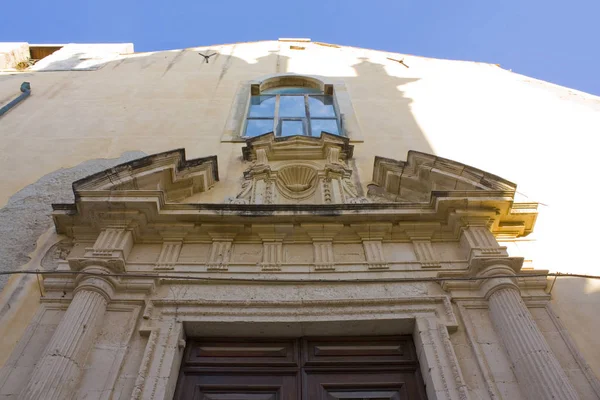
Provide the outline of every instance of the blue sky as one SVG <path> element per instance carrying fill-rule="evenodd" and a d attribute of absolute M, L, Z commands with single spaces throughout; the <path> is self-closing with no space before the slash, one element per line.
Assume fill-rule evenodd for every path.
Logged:
<path fill-rule="evenodd" d="M 137 51 L 163 50 L 224 43 L 274 39 L 281 37 L 309 37 L 313 40 L 431 57 L 480 61 L 500 64 L 503 68 L 600 96 L 600 0 L 504 0 L 438 1 L 414 0 L 378 1 L 336 0 L 276 1 L 249 0 L 241 1 L 215 0 L 129 1 L 125 0 L 67 1 L 5 1 L 0 10 L 0 41 L 27 41 L 31 43 L 104 42 L 133 42 Z"/>

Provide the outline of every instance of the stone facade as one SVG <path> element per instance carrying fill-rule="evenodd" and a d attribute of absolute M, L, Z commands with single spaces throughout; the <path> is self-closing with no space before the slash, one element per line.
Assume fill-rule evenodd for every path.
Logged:
<path fill-rule="evenodd" d="M 187 339 L 197 337 L 268 337 L 412 335 L 428 399 L 600 399 L 600 384 L 575 326 L 566 327 L 553 307 L 552 288 L 546 270 L 530 268 L 530 259 L 517 254 L 515 246 L 535 231 L 540 205 L 521 197 L 514 183 L 461 162 L 444 158 L 406 142 L 396 147 L 410 151 L 392 158 L 376 141 L 386 139 L 360 110 L 362 101 L 397 84 L 389 77 L 366 88 L 346 80 L 317 77 L 328 71 L 294 71 L 293 63 L 307 55 L 297 55 L 283 42 L 247 44 L 246 59 L 277 43 L 276 71 L 255 71 L 250 62 L 238 66 L 229 47 L 223 46 L 208 66 L 225 61 L 220 72 L 202 72 L 229 87 L 222 100 L 204 120 L 207 136 L 160 149 L 154 154 L 113 166 L 72 183 L 75 201 L 52 204 L 54 229 L 43 236 L 26 269 L 41 274 L 13 277 L 4 290 L 0 305 L 11 305 L 1 316 L 18 340 L 1 344 L 7 353 L 0 374 L 0 399 L 173 399 Z M 273 132 L 245 140 L 240 134 L 249 95 L 258 89 L 301 81 L 332 93 L 344 115 L 344 135 L 275 137 Z M 352 54 L 357 51 L 304 43 L 315 54 Z M 176 57 L 190 57 L 182 51 L 167 65 L 165 74 L 174 68 L 182 80 L 197 73 L 194 69 L 178 70 Z M 5 116 L 11 125 L 29 103 L 24 103 Z M 106 65 L 85 73 L 110 75 L 107 69 L 115 56 L 111 53 Z M 184 120 L 196 111 L 174 108 Z M 283 56 L 290 58 L 288 70 L 280 71 Z M 190 98 L 203 95 L 180 88 Z M 121 62 L 138 62 L 133 54 Z M 147 119 L 159 124 L 159 115 Z"/>

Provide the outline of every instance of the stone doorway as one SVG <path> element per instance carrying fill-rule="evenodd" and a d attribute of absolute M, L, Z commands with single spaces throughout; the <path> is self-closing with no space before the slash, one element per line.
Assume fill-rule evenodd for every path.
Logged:
<path fill-rule="evenodd" d="M 411 336 L 384 336 L 362 337 L 307 337 L 298 339 L 280 338 L 205 338 L 188 340 L 174 399 L 213 400 L 355 400 L 361 399 L 377 400 L 426 399 L 425 390 L 416 355 L 414 344 Z"/>

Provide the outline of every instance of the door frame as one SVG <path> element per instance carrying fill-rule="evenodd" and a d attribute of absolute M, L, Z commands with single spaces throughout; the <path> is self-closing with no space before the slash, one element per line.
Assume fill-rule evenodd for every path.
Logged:
<path fill-rule="evenodd" d="M 429 400 L 461 400 L 470 398 L 448 332 L 457 329 L 457 320 L 447 296 L 426 296 L 389 299 L 354 299 L 332 300 L 278 301 L 166 300 L 153 301 L 151 312 L 146 314 L 140 330 L 148 339 L 132 398 L 169 400 L 173 398 L 186 343 L 185 337 L 222 336 L 265 336 L 278 337 L 333 336 L 342 333 L 347 336 L 408 334 L 412 335 L 427 394 Z"/>

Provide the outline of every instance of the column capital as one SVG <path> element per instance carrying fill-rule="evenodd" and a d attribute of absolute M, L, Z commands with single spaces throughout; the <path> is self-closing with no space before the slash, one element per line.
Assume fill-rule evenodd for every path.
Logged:
<path fill-rule="evenodd" d="M 478 276 L 486 278 L 481 284 L 479 290 L 486 300 L 489 299 L 492 294 L 498 290 L 503 289 L 515 289 L 520 295 L 520 290 L 516 278 L 514 269 L 507 263 L 496 263 L 489 265 L 479 272 Z M 503 276 L 500 278 L 494 278 L 497 276 Z M 512 276 L 510 278 L 505 276 Z"/>
<path fill-rule="evenodd" d="M 445 281 L 441 283 L 442 288 L 446 291 L 452 292 L 453 297 L 476 299 L 488 298 L 498 288 L 509 286 L 518 289 L 518 284 L 516 278 L 493 278 L 493 276 L 503 276 L 507 275 L 514 276 L 520 271 L 524 260 L 522 257 L 477 257 L 469 261 L 469 266 L 467 270 L 449 271 L 440 271 L 438 277 L 450 278 L 451 277 L 479 277 L 488 279 L 474 280 L 469 280 Z"/>
<path fill-rule="evenodd" d="M 115 293 L 117 285 L 112 277 L 106 276 L 102 276 L 100 275 L 110 274 L 112 271 L 100 265 L 90 265 L 82 270 L 83 273 L 77 276 L 75 283 L 74 295 L 78 292 L 84 290 L 96 292 L 102 295 L 106 299 L 107 303 L 110 302 Z"/>

